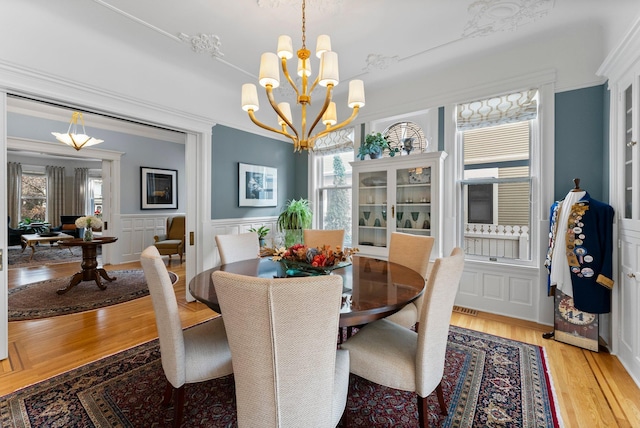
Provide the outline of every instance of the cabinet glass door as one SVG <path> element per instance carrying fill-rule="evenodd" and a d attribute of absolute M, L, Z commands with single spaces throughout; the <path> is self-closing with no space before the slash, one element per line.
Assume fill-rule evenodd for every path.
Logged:
<path fill-rule="evenodd" d="M 396 199 L 395 203 L 396 219 L 396 230 L 400 232 L 430 236 L 431 232 L 431 168 L 427 166 L 397 170 L 396 183 Z"/>
<path fill-rule="evenodd" d="M 359 175 L 358 210 L 358 246 L 366 246 L 387 247 L 387 221 L 390 221 L 387 206 L 387 171 L 375 171 L 373 172 L 364 172 Z"/>
<path fill-rule="evenodd" d="M 633 187 L 633 147 L 635 144 L 633 132 L 633 103 L 632 99 L 633 93 L 633 85 L 631 85 L 625 90 L 624 97 L 625 118 L 624 121 L 625 130 L 624 169 L 624 184 L 625 188 L 624 199 L 624 205 L 625 209 L 624 218 L 632 219 L 633 211 L 633 197 L 632 193 Z"/>

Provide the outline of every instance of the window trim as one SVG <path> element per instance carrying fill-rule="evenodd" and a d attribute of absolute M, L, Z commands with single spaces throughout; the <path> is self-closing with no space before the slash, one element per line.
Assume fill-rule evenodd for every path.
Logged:
<path fill-rule="evenodd" d="M 459 181 L 463 179 L 464 161 L 455 122 L 456 106 L 462 100 L 488 98 L 498 93 L 505 93 L 522 88 L 537 87 L 539 99 L 538 117 L 531 129 L 530 167 L 531 191 L 531 227 L 530 231 L 531 249 L 531 261 L 509 260 L 488 261 L 469 259 L 470 263 L 490 263 L 497 266 L 529 267 L 540 269 L 540 261 L 543 256 L 541 246 L 548 232 L 548 207 L 553 203 L 554 197 L 553 191 L 555 131 L 554 121 L 555 109 L 555 71 L 534 73 L 521 79 L 506 80 L 505 84 L 501 83 L 474 88 L 456 94 L 457 101 L 453 99 L 445 106 L 444 125 L 445 140 L 444 149 L 453 160 L 444 171 L 444 193 L 453 197 L 443 199 L 445 218 L 445 229 L 443 234 L 445 249 L 454 247 L 463 242 L 463 225 L 459 220 L 463 198 Z M 544 143 L 545 151 L 541 150 Z"/>

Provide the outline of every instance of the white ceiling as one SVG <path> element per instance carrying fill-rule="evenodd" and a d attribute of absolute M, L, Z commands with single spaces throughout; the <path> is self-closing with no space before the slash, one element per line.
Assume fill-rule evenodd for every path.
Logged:
<path fill-rule="evenodd" d="M 587 22 L 606 28 L 607 43 L 612 44 L 621 38 L 640 11 L 638 0 L 332 0 L 307 0 L 306 13 L 307 47 L 314 52 L 316 37 L 321 34 L 331 35 L 333 48 L 339 55 L 341 79 L 364 78 L 368 86 L 420 70 L 428 73 L 429 67 L 439 66 L 460 56 L 479 55 L 532 39 L 568 31 L 575 25 Z M 74 8 L 61 10 L 58 2 L 45 2 L 47 7 L 54 8 L 67 19 L 75 14 L 94 29 L 150 54 L 166 58 L 194 71 L 225 79 L 234 84 L 240 81 L 256 81 L 261 53 L 276 50 L 278 35 L 289 34 L 294 42 L 294 50 L 301 46 L 301 0 L 195 0 L 187 1 L 165 0 L 96 0 L 77 3 Z M 215 50 L 195 52 L 191 48 L 191 40 L 202 41 L 204 36 L 216 36 L 219 44 Z M 213 57 L 211 51 L 221 56 Z"/>
<path fill-rule="evenodd" d="M 218 101 L 240 112 L 240 88 L 243 83 L 257 83 L 260 54 L 267 51 L 275 52 L 279 34 L 288 34 L 293 38 L 294 50 L 301 46 L 301 0 L 122 0 L 64 1 L 14 0 L 15 6 L 40 15 L 40 21 L 10 24 L 19 41 L 40 48 L 33 59 L 6 41 L 5 52 L 35 63 L 36 59 L 50 68 L 53 74 L 70 75 L 76 71 L 71 68 L 65 70 L 60 61 L 77 61 L 76 70 L 102 68 L 101 84 L 124 93 L 131 93 L 139 89 L 140 72 L 151 89 L 147 89 L 151 99 L 159 90 L 153 70 L 129 70 L 131 79 L 124 79 L 108 69 L 114 61 L 126 69 L 131 51 L 137 52 L 139 57 L 166 64 L 165 74 L 172 73 L 192 98 L 199 97 L 197 85 L 186 86 L 191 77 L 211 81 L 221 89 L 215 93 Z M 344 93 L 351 78 L 364 79 L 367 94 L 375 89 L 401 84 L 412 77 L 428 75 L 432 70 L 454 70 L 461 57 L 478 58 L 512 50 L 533 41 L 571 38 L 575 29 L 590 28 L 599 35 L 599 46 L 593 47 L 600 63 L 622 38 L 640 14 L 640 2 L 635 0 L 307 0 L 306 11 L 307 47 L 314 52 L 318 34 L 330 34 L 333 48 L 339 55 L 341 84 L 336 88 L 336 96 Z M 192 49 L 192 41 L 203 42 L 208 40 L 220 42 L 210 50 Z M 59 48 L 49 47 L 65 39 L 68 56 L 61 56 Z M 93 50 L 90 65 L 82 61 L 88 49 Z M 103 63 L 94 63 L 100 49 Z"/>

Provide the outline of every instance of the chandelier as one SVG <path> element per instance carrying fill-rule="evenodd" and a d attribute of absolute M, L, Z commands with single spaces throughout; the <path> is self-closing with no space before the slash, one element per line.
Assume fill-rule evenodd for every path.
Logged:
<path fill-rule="evenodd" d="M 332 99 L 333 88 L 339 83 L 338 60 L 337 53 L 331 51 L 331 43 L 328 35 L 320 35 L 317 40 L 316 55 L 320 60 L 318 75 L 309 88 L 309 78 L 311 74 L 310 58 L 311 53 L 306 47 L 305 0 L 302 0 L 302 47 L 297 52 L 298 61 L 297 72 L 301 79 L 301 86 L 299 90 L 288 71 L 287 60 L 293 57 L 292 41 L 290 36 L 281 35 L 278 40 L 277 55 L 270 52 L 262 53 L 259 74 L 259 84 L 264 87 L 270 104 L 277 115 L 277 121 L 280 129 L 266 125 L 257 120 L 255 113 L 260 108 L 255 84 L 243 84 L 242 89 L 242 109 L 247 112 L 253 123 L 262 128 L 290 138 L 294 145 L 294 151 L 313 150 L 315 140 L 347 125 L 357 116 L 360 107 L 365 105 L 363 80 L 351 80 L 349 84 L 348 107 L 352 109 L 351 117 L 337 124 L 336 106 Z M 283 74 L 296 93 L 297 102 L 301 109 L 301 124 L 298 130 L 293 124 L 290 104 L 286 102 L 276 103 L 273 92 L 281 84 L 278 63 L 279 58 Z M 311 94 L 318 85 L 326 88 L 324 103 L 308 130 L 307 128 L 307 108 L 311 103 Z M 320 120 L 327 127 L 314 135 L 313 131 Z"/>
<path fill-rule="evenodd" d="M 56 138 L 59 141 L 72 147 L 78 151 L 84 147 L 95 145 L 103 142 L 104 140 L 97 139 L 86 135 L 85 127 L 82 113 L 78 112 L 73 112 L 69 127 L 67 133 L 65 134 L 55 132 L 51 132 Z M 78 121 L 79 119 L 82 127 L 82 133 L 78 134 Z"/>

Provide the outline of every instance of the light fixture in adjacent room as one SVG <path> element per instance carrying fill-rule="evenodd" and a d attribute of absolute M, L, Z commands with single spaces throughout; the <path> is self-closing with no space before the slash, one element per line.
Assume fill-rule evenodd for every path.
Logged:
<path fill-rule="evenodd" d="M 56 138 L 59 141 L 72 147 L 78 151 L 84 147 L 92 146 L 103 142 L 104 140 L 97 139 L 89 136 L 86 134 L 83 116 L 81 112 L 73 112 L 69 127 L 67 133 L 65 134 L 55 132 L 51 132 Z M 78 122 L 79 120 L 82 128 L 82 133 L 78 133 Z"/>
<path fill-rule="evenodd" d="M 265 89 L 270 104 L 276 113 L 280 129 L 263 124 L 256 119 L 255 112 L 260 108 L 255 84 L 244 84 L 242 88 L 242 107 L 257 126 L 290 138 L 294 145 L 294 151 L 313 150 L 315 140 L 352 122 L 359 112 L 359 108 L 365 105 L 364 88 L 362 80 L 350 80 L 349 85 L 348 105 L 352 110 L 351 116 L 338 124 L 335 103 L 331 101 L 333 88 L 339 83 L 338 62 L 337 53 L 331 51 L 330 36 L 322 35 L 317 38 L 316 55 L 320 59 L 319 73 L 309 89 L 308 79 L 311 74 L 310 57 L 311 53 L 306 47 L 306 34 L 305 1 L 302 0 L 302 47 L 297 52 L 297 73 L 302 79 L 301 90 L 297 86 L 288 72 L 287 60 L 293 57 L 292 39 L 285 35 L 279 36 L 277 53 L 264 53 L 261 58 L 259 82 Z M 280 86 L 280 78 L 278 59 L 280 59 L 283 74 L 294 90 L 300 107 L 301 124 L 297 130 L 293 123 L 290 104 L 286 102 L 276 103 L 272 90 Z M 318 84 L 326 88 L 324 103 L 310 126 L 307 130 L 307 108 L 311 101 L 311 94 Z M 321 121 L 327 127 L 313 136 L 314 128 Z"/>

